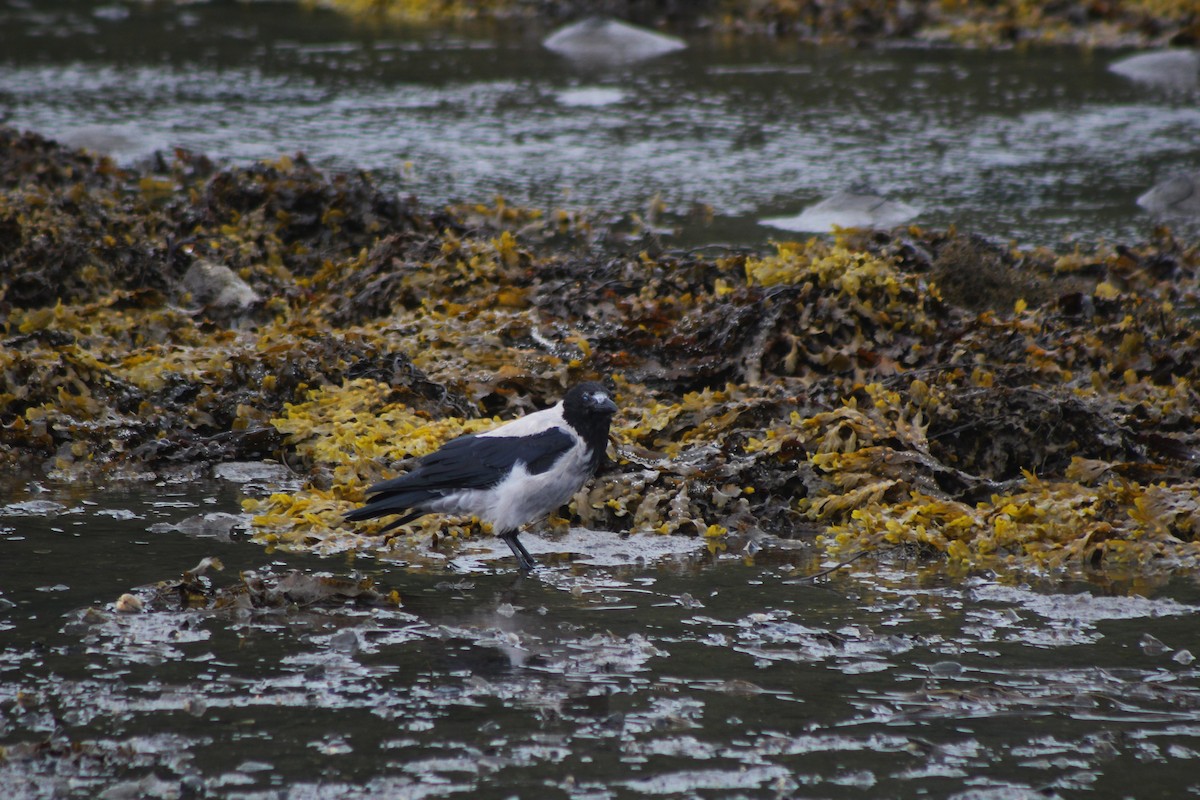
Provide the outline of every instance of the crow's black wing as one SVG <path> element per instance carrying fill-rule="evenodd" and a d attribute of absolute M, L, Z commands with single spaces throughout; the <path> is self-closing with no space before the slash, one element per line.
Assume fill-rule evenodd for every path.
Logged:
<path fill-rule="evenodd" d="M 405 515 L 383 529 L 389 530 L 419 517 L 429 510 L 428 503 L 462 490 L 487 489 L 503 481 L 518 463 L 524 464 L 530 474 L 546 472 L 575 442 L 572 436 L 560 428 L 551 428 L 536 434 L 509 437 L 468 435 L 454 439 L 438 450 L 420 459 L 414 469 L 404 475 L 373 485 L 366 490 L 371 497 L 365 505 L 346 514 L 346 521 L 358 521 L 397 514 Z"/>
<path fill-rule="evenodd" d="M 504 479 L 517 463 L 523 463 L 530 474 L 544 473 L 574 444 L 572 437 L 560 428 L 551 428 L 533 435 L 513 437 L 467 435 L 454 439 L 438 450 L 422 458 L 414 469 L 405 475 L 374 485 L 367 490 L 367 494 L 377 494 L 429 490 L 484 489 L 495 485 Z"/>

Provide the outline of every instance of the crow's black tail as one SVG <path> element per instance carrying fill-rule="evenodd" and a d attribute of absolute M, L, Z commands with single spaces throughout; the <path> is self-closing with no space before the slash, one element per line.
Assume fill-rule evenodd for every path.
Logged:
<path fill-rule="evenodd" d="M 428 513 L 415 507 L 420 502 L 428 499 L 427 493 L 422 492 L 416 497 L 413 492 L 406 492 L 388 496 L 377 496 L 361 507 L 348 512 L 343 518 L 350 523 L 397 514 L 402 514 L 400 518 L 389 523 L 382 531 L 388 531 L 412 521 Z"/>

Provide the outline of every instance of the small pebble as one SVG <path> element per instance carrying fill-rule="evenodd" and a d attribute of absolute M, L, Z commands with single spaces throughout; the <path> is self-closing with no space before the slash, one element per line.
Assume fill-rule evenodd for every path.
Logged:
<path fill-rule="evenodd" d="M 118 612 L 127 613 L 138 613 L 144 611 L 144 604 L 142 600 L 135 595 L 128 593 L 124 593 L 116 600 L 115 607 Z"/>
<path fill-rule="evenodd" d="M 357 632 L 352 629 L 344 629 L 330 637 L 329 642 L 330 647 L 337 651 L 348 654 L 353 654 L 359 651 L 361 647 L 361 641 Z"/>
<path fill-rule="evenodd" d="M 1152 635 L 1147 633 L 1142 635 L 1139 641 L 1139 645 L 1145 654 L 1152 656 L 1160 655 L 1166 652 L 1170 649 L 1163 642 Z"/>
<path fill-rule="evenodd" d="M 952 677 L 960 675 L 963 670 L 961 663 L 950 661 L 941 661 L 933 664 L 928 667 L 930 674 L 939 677 Z"/>

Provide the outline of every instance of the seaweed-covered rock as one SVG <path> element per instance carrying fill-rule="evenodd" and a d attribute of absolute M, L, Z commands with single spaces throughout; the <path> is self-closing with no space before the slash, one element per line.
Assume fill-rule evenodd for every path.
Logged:
<path fill-rule="evenodd" d="M 951 41 L 979 46 L 1006 47 L 1025 42 L 1119 46 L 1194 45 L 1200 36 L 1200 14 L 1193 3 L 1178 0 L 1096 3 L 1069 2 L 1029 3 L 1016 0 L 908 0 L 901 2 L 878 0 L 555 0 L 477 0 L 468 4 L 452 0 L 331 0 L 331 6 L 375 23 L 390 21 L 404 24 L 483 19 L 498 22 L 517 20 L 527 26 L 531 17 L 554 23 L 602 14 L 642 24 L 708 32 L 766 34 L 822 42 L 873 42 L 885 40 Z"/>
<path fill-rule="evenodd" d="M 108 158 L 67 150 L 37 136 L 0 127 L 0 165 L 5 188 L 0 203 L 0 309 L 96 301 L 110 291 L 153 288 L 175 297 L 189 291 L 183 280 L 195 263 L 223 265 L 237 274 L 224 280 L 227 286 L 238 280 L 263 298 L 298 289 L 294 278 L 314 273 L 329 261 L 355 256 L 385 234 L 411 230 L 427 223 L 414 215 L 407 202 L 378 189 L 365 174 L 323 175 L 300 157 L 250 167 L 218 170 L 205 158 L 178 150 L 173 161 L 161 161 L 148 173 L 118 169 Z"/>
<path fill-rule="evenodd" d="M 259 541 L 318 550 L 389 549 L 408 559 L 436 559 L 478 529 L 471 520 L 426 517 L 392 539 L 370 523 L 348 531 L 340 521 L 368 485 L 457 436 L 554 403 L 571 381 L 604 376 L 618 399 L 610 470 L 583 489 L 549 526 L 574 524 L 633 534 L 699 536 L 715 551 L 766 534 L 813 539 L 832 554 L 901 545 L 966 564 L 1035 569 L 1107 566 L 1190 568 L 1200 562 L 1200 290 L 1200 249 L 1160 232 L 1154 241 L 1066 253 L 1015 250 L 950 231 L 899 230 L 847 233 L 829 241 L 785 242 L 764 253 L 618 255 L 590 245 L 584 223 L 495 204 L 426 212 L 378 192 L 364 176 L 327 176 L 298 160 L 223 171 L 188 153 L 146 171 L 123 171 L 35 138 L 0 130 L 16 175 L 0 191 L 7 271 L 0 273 L 0 462 L 73 476 L 157 470 L 202 472 L 212 462 L 275 459 L 305 477 L 303 488 L 245 500 Z M 219 313 L 213 299 L 188 295 L 183 276 L 197 263 L 223 265 L 218 283 L 249 302 L 249 313 Z M 971 292 L 971 276 L 992 276 L 987 293 Z"/>

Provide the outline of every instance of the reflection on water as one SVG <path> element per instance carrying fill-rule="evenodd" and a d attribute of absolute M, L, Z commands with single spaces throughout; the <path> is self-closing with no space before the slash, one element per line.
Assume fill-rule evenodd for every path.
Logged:
<path fill-rule="evenodd" d="M 956 580 L 906 564 L 857 564 L 814 587 L 795 580 L 817 569 L 804 550 L 767 548 L 753 560 L 673 555 L 639 566 L 558 564 L 526 578 L 504 567 L 464 574 L 268 552 L 239 538 L 187 534 L 182 519 L 236 511 L 236 494 L 225 483 L 184 488 L 16 491 L 0 522 L 0 785 L 28 797 L 175 796 L 429 797 L 434 796 L 688 797 L 1109 796 L 1173 797 L 1195 790 L 1200 743 L 1200 674 L 1194 662 L 1200 590 L 1180 582 L 1159 597 L 1103 596 L 1060 585 L 1056 594 L 978 574 Z M 212 582 L 232 586 L 242 570 L 281 575 L 293 569 L 374 576 L 380 590 L 401 593 L 403 608 L 342 602 L 203 612 L 148 604 L 144 613 L 118 613 L 114 600 L 137 586 L 175 578 L 206 555 L 226 562 Z"/>
<path fill-rule="evenodd" d="M 860 185 L 923 210 L 917 223 L 975 231 L 1024 244 L 1142 237 L 1153 222 L 1134 200 L 1158 179 L 1195 165 L 1200 112 L 1194 90 L 1148 89 L 1106 68 L 1119 56 L 1059 49 L 996 53 L 922 49 L 848 50 L 816 49 L 769 41 L 691 41 L 687 49 L 630 67 L 591 68 L 572 64 L 539 45 L 540 30 L 427 35 L 362 30 L 331 14 L 269 3 L 132 6 L 122 15 L 100 14 L 90 3 L 62 1 L 0 8 L 6 40 L 0 60 L 0 101 L 4 122 L 108 150 L 126 160 L 177 145 L 241 161 L 304 151 L 319 165 L 376 171 L 387 183 L 433 204 L 455 199 L 479 203 L 500 193 L 521 204 L 639 210 L 657 198 L 673 213 L 711 205 L 716 221 L 688 231 L 686 239 L 761 242 L 775 234 L 756 220 L 791 215 L 831 194 Z"/>

